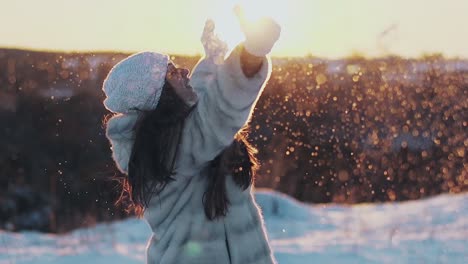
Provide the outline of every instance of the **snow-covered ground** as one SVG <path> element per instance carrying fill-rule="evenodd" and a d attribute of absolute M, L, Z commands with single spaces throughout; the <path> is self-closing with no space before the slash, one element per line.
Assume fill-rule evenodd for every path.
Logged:
<path fill-rule="evenodd" d="M 323 205 L 308 205 L 300 203 L 284 195 L 269 190 L 258 190 L 256 193 L 257 201 L 262 208 L 272 246 L 279 263 L 293 264 L 318 263 L 468 263 L 468 194 L 450 195 L 442 195 L 431 199 L 400 203 L 372 204 L 353 206 Z M 12 233 L 0 231 L 0 264 L 27 263 L 41 264 L 46 263 L 64 263 L 73 264 L 78 263 L 119 264 L 144 263 L 146 242 L 149 236 L 150 229 L 142 220 L 131 219 L 107 224 L 101 224 L 93 228 L 77 230 L 66 235 L 54 235 L 32 232 Z"/>

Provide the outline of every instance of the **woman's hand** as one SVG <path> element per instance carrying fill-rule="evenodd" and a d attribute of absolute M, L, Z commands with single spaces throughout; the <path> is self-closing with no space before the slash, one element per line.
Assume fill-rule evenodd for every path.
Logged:
<path fill-rule="evenodd" d="M 210 59 L 216 64 L 220 64 L 224 61 L 224 57 L 228 50 L 227 44 L 223 41 L 214 33 L 215 25 L 214 20 L 209 19 L 205 22 L 205 26 L 201 37 L 201 41 L 203 45 L 205 51 L 205 55 L 206 59 Z"/>
<path fill-rule="evenodd" d="M 240 23 L 241 29 L 243 31 L 245 38 L 244 46 L 247 51 L 251 54 L 259 57 L 263 57 L 269 53 L 280 36 L 281 31 L 281 27 L 272 18 L 268 17 L 264 17 L 259 19 L 255 21 L 251 21 L 246 18 L 242 9 L 239 5 L 234 8 L 234 11 L 238 18 Z"/>

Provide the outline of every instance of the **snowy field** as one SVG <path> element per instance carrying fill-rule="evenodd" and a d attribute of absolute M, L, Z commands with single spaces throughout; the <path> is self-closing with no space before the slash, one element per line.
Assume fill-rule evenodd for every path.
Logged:
<path fill-rule="evenodd" d="M 258 190 L 256 194 L 257 200 L 263 210 L 272 247 L 280 264 L 331 263 L 468 263 L 468 194 L 452 195 L 442 195 L 431 199 L 400 203 L 391 203 L 376 205 L 371 204 L 354 206 L 322 205 L 308 205 L 299 203 L 284 195 L 266 190 Z M 146 242 L 149 236 L 150 229 L 142 220 L 131 219 L 108 224 L 102 224 L 90 229 L 80 229 L 65 235 L 50 235 L 33 232 L 12 233 L 0 231 L 0 264 L 29 263 L 39 264 L 52 263 L 62 263 L 73 264 L 77 263 L 122 264 L 144 263 Z"/>

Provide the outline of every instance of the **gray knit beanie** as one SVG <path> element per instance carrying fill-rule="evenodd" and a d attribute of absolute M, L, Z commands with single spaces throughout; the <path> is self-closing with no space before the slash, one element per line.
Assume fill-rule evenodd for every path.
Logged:
<path fill-rule="evenodd" d="M 169 60 L 167 55 L 151 52 L 141 52 L 128 57 L 115 65 L 111 70 L 105 80 L 102 88 L 106 95 L 104 102 L 105 107 L 114 114 L 107 122 L 106 135 L 111 144 L 112 156 L 119 170 L 123 173 L 128 173 L 128 164 L 134 140 L 134 126 L 138 118 L 139 114 L 136 110 L 149 111 L 155 109 L 159 101 L 164 84 Z"/>
<path fill-rule="evenodd" d="M 146 111 L 155 109 L 159 101 L 165 80 L 169 58 L 167 55 L 153 52 L 142 52 L 130 56 L 116 64 L 110 71 L 103 84 L 103 90 L 107 96 L 103 103 L 110 112 L 126 114 L 136 110 Z"/>

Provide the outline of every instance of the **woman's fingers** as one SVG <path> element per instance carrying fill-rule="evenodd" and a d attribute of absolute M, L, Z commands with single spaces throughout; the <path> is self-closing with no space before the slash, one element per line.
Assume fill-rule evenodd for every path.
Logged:
<path fill-rule="evenodd" d="M 236 5 L 233 10 L 236 15 L 237 16 L 239 20 L 241 20 L 245 18 L 245 14 L 243 9 L 242 6 L 238 5 Z"/>
<path fill-rule="evenodd" d="M 205 23 L 204 32 L 205 33 L 212 33 L 214 32 L 215 24 L 213 20 L 211 19 L 207 19 Z"/>
<path fill-rule="evenodd" d="M 241 30 L 244 31 L 244 27 L 245 27 L 247 22 L 244 10 L 241 5 L 236 5 L 233 10 L 236 16 L 237 17 L 241 27 Z"/>
<path fill-rule="evenodd" d="M 218 36 L 214 33 L 215 28 L 215 24 L 213 20 L 210 19 L 206 20 L 204 29 L 201 37 L 201 41 L 203 45 L 205 52 L 205 57 L 213 59 L 211 60 L 222 62 L 223 58 L 227 51 L 227 45 L 224 41 L 220 40 Z"/>
<path fill-rule="evenodd" d="M 205 25 L 202 33 L 201 40 L 203 44 L 206 40 L 207 40 L 213 37 L 214 33 L 215 25 L 214 21 L 210 19 L 207 19 L 205 23 Z"/>

